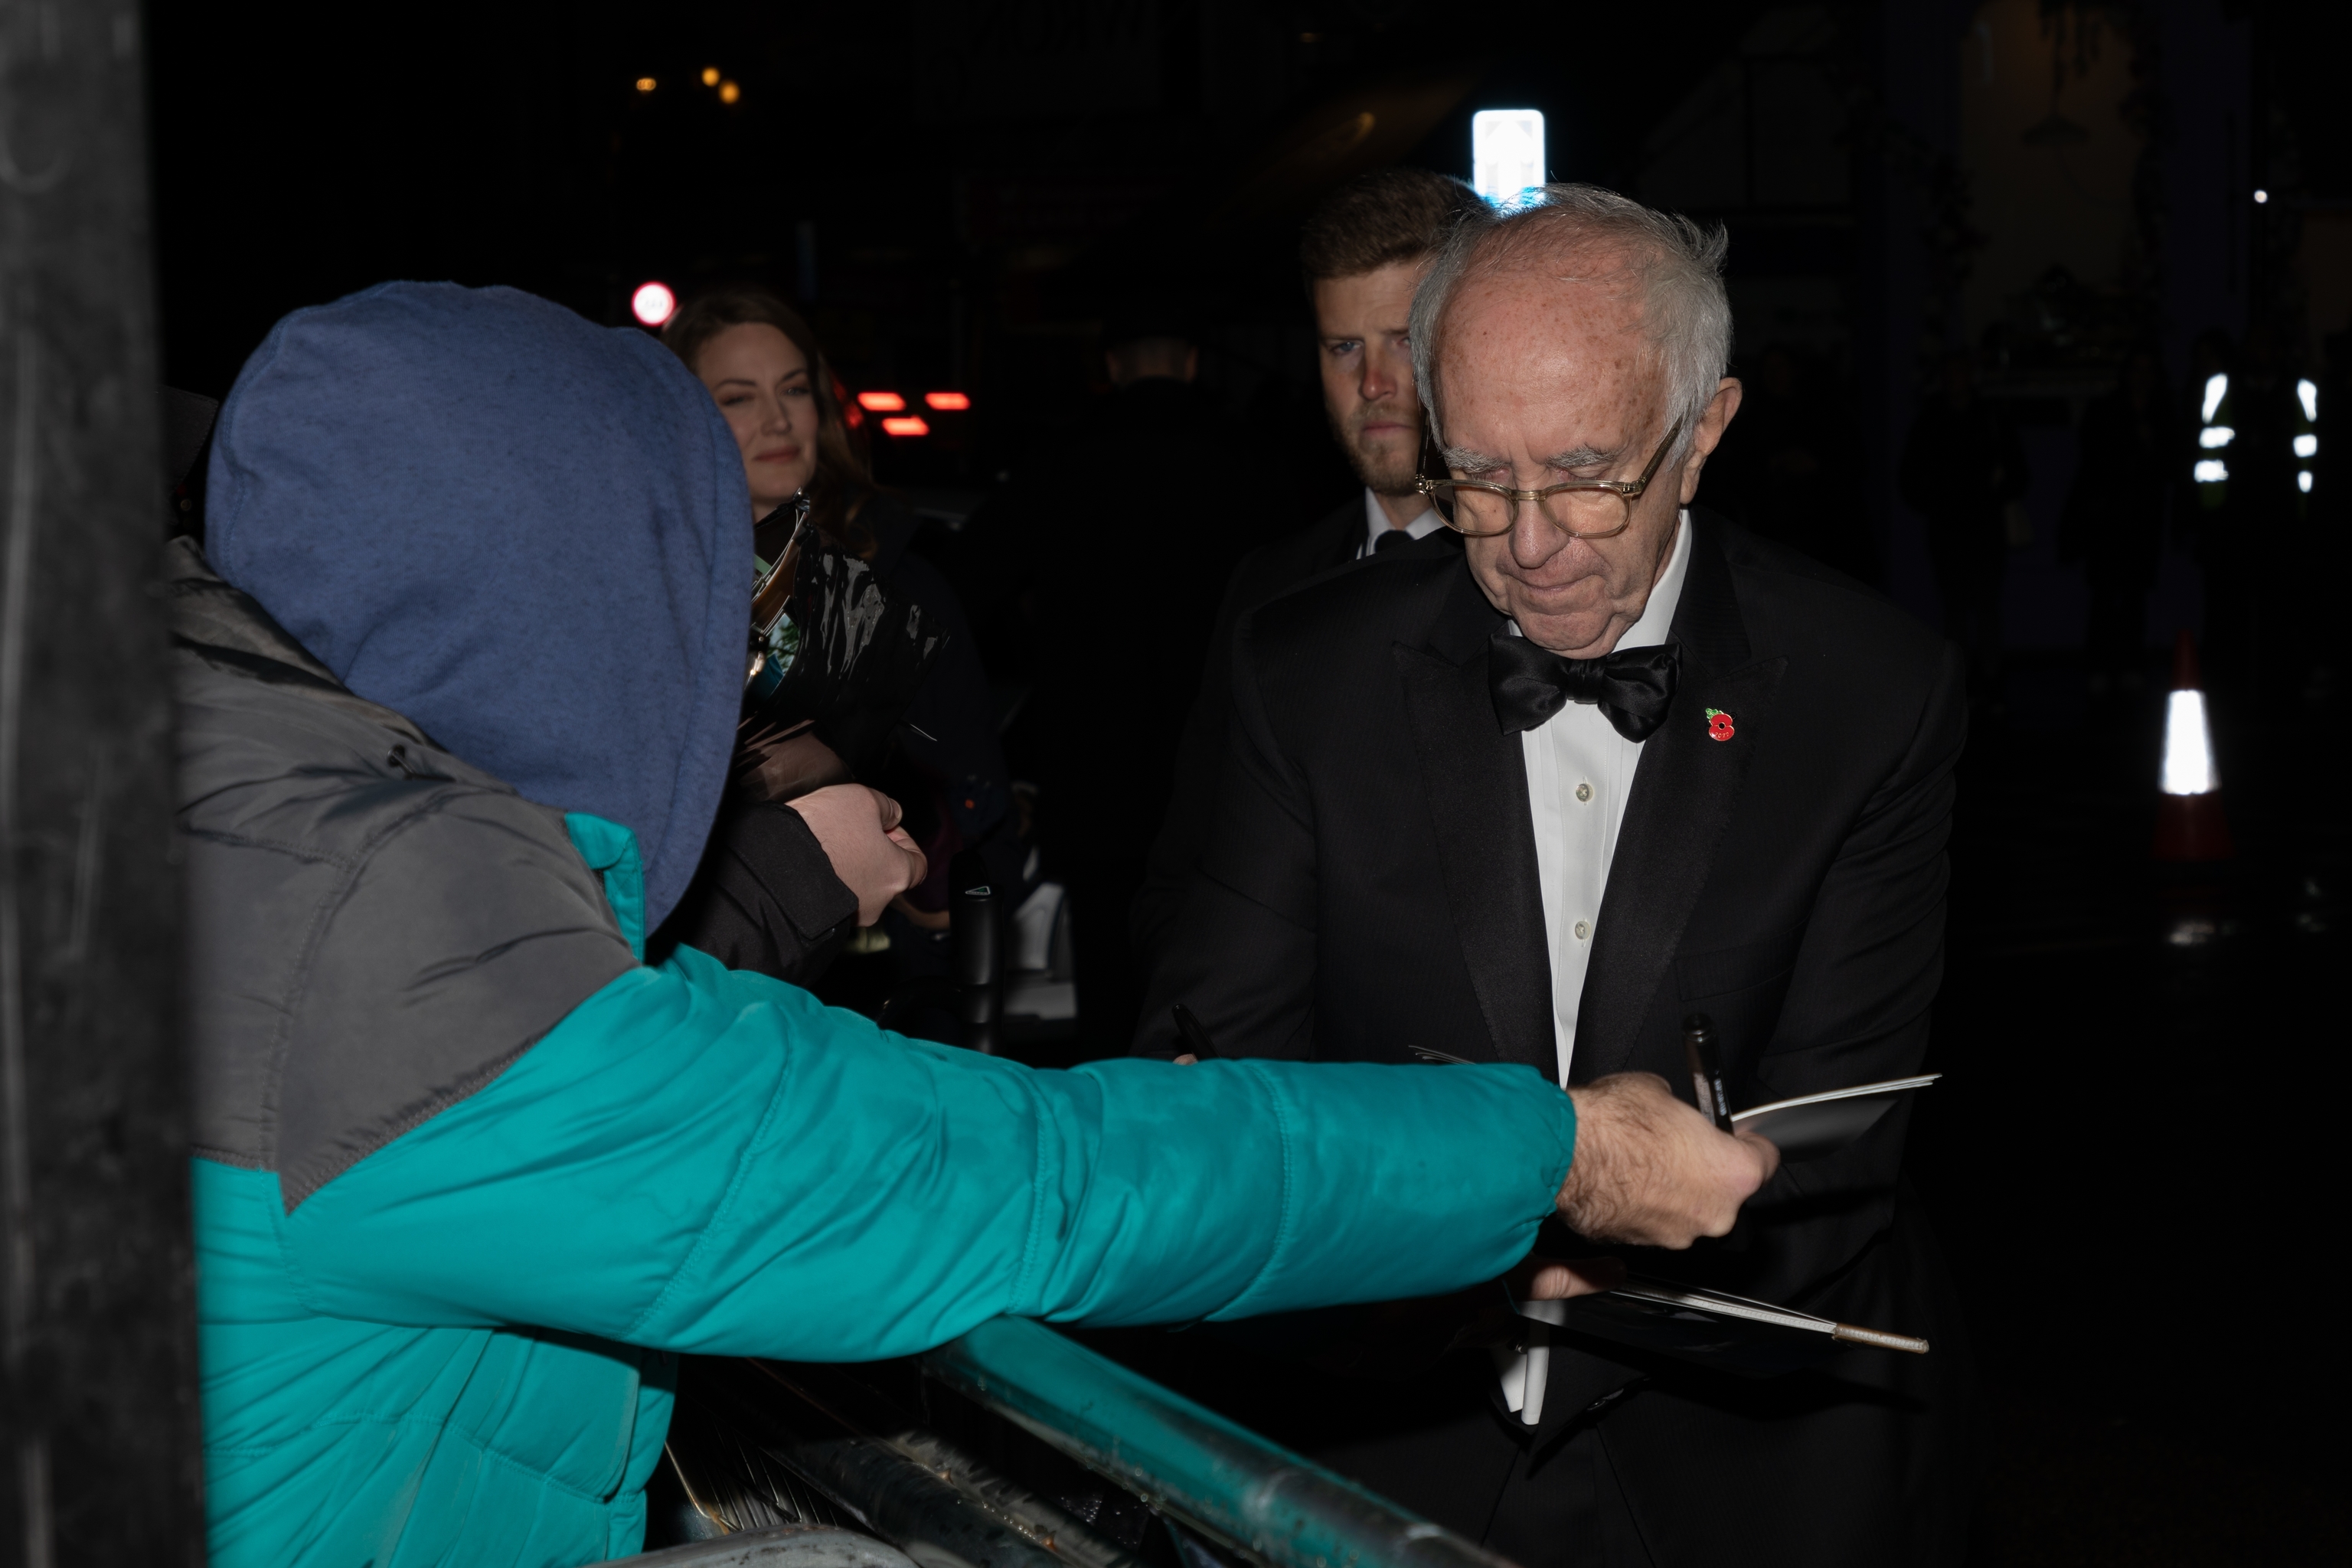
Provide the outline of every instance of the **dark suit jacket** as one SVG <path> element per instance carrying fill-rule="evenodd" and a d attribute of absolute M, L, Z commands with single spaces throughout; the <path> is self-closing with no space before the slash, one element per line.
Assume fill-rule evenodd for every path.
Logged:
<path fill-rule="evenodd" d="M 1184 889 L 1206 847 L 1231 721 L 1233 650 L 1241 616 L 1307 582 L 1354 562 L 1365 535 L 1365 510 L 1360 492 L 1315 523 L 1258 548 L 1236 564 L 1219 606 L 1198 691 L 1181 738 L 1167 812 L 1150 853 L 1144 883 L 1132 909 L 1132 942 L 1148 966 L 1156 943 L 1181 906 Z"/>
<path fill-rule="evenodd" d="M 1699 1009 L 1714 1017 L 1734 1106 L 1919 1071 L 1940 973 L 1948 826 L 1965 710 L 1961 666 L 1948 646 L 1874 594 L 1782 548 L 1696 511 L 1693 555 L 1672 628 L 1684 659 L 1672 716 L 1643 749 L 1596 926 L 1572 1065 L 1574 1081 L 1636 1068 L 1682 1083 L 1681 1019 Z M 1457 551 L 1417 548 L 1323 580 L 1270 604 L 1242 624 L 1234 667 L 1235 718 L 1210 844 L 1152 975 L 1138 1049 L 1172 1054 L 1169 1005 L 1186 1001 L 1226 1055 L 1409 1062 L 1411 1045 L 1556 1073 L 1549 967 L 1520 739 L 1502 732 L 1487 690 L 1487 640 L 1499 622 Z M 1896 1563 L 1943 1523 L 1954 1468 L 1939 1461 L 1957 1362 L 1867 1352 L 1775 1384 L 1769 1396 L 1587 1342 L 1555 1353 L 1540 1446 L 1646 1373 L 1650 1385 L 1596 1416 L 1628 1501 L 1658 1562 Z M 1726 1242 L 1636 1257 L 1638 1268 L 1934 1338 L 1948 1337 L 1932 1259 L 1896 1194 L 1906 1117 L 1898 1110 L 1847 1152 L 1779 1173 Z M 1469 1428 L 1438 1423 L 1330 1458 L 1474 1535 L 1513 1514 L 1498 1476 L 1469 1498 L 1428 1491 Z M 1730 738 L 1710 739 L 1707 709 L 1732 716 Z"/>

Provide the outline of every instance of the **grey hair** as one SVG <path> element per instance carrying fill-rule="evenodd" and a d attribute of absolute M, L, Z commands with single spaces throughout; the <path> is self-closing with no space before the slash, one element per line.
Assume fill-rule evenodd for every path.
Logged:
<path fill-rule="evenodd" d="M 1443 443 L 1442 409 L 1436 394 L 1435 371 L 1445 310 L 1461 284 L 1475 274 L 1540 265 L 1596 248 L 1631 252 L 1624 268 L 1641 289 L 1643 328 L 1659 353 L 1666 376 L 1669 417 L 1683 422 L 1673 460 L 1686 455 L 1699 422 L 1728 365 L 1732 342 L 1732 316 L 1721 273 L 1728 245 L 1727 232 L 1719 226 L 1710 232 L 1682 215 L 1659 212 L 1607 188 L 1584 184 L 1552 184 L 1505 210 L 1473 203 L 1448 231 L 1413 299 L 1409 329 L 1417 390 L 1433 434 Z"/>

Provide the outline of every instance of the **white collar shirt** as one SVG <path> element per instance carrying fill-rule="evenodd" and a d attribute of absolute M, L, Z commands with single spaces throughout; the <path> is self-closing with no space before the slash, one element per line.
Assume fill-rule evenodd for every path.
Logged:
<path fill-rule="evenodd" d="M 1366 531 L 1355 552 L 1355 559 L 1360 560 L 1375 552 L 1380 539 L 1392 531 L 1392 525 L 1376 493 L 1367 486 L 1364 491 Z M 1402 531 L 1414 541 L 1423 539 L 1444 527 L 1442 518 L 1433 508 L 1425 507 Z"/>
<path fill-rule="evenodd" d="M 1572 701 L 1543 724 L 1521 735 L 1547 939 L 1559 1079 L 1565 1088 L 1576 1039 L 1578 1015 L 1595 931 L 1627 800 L 1643 746 L 1620 735 L 1596 703 Z M 1687 510 L 1679 515 L 1675 543 L 1641 616 L 1616 644 L 1626 650 L 1666 642 L 1687 570 L 1692 531 Z"/>

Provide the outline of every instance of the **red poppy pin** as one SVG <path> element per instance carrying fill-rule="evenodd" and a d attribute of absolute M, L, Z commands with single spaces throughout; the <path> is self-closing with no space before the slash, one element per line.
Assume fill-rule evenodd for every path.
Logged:
<path fill-rule="evenodd" d="M 1709 738 L 1718 742 L 1727 742 L 1735 736 L 1734 718 L 1725 710 L 1708 707 L 1706 710 Z"/>

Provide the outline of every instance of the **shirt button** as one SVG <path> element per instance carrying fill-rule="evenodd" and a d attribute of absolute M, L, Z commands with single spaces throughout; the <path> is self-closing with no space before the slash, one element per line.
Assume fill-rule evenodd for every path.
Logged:
<path fill-rule="evenodd" d="M 1587 921 L 1580 921 L 1573 926 L 1573 935 L 1580 941 L 1586 939 L 1591 935 L 1591 924 Z"/>
<path fill-rule="evenodd" d="M 1580 782 L 1575 790 L 1575 798 L 1580 803 L 1589 802 L 1592 795 L 1592 788 L 1588 782 Z"/>

